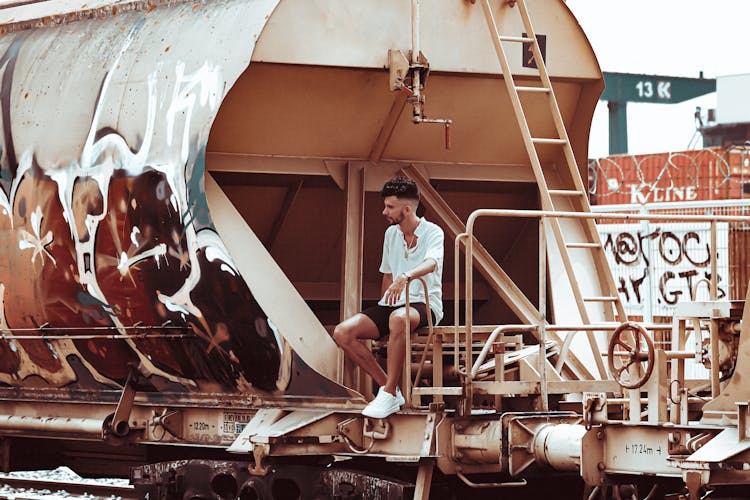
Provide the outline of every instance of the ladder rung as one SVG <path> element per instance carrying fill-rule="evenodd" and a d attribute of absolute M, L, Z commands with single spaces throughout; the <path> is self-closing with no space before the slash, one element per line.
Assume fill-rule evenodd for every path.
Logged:
<path fill-rule="evenodd" d="M 600 243 L 584 242 L 572 242 L 566 244 L 566 247 L 571 248 L 602 248 L 602 245 Z"/>
<path fill-rule="evenodd" d="M 564 139 L 558 138 L 532 138 L 533 143 L 544 144 L 565 144 L 568 142 Z"/>
<path fill-rule="evenodd" d="M 516 89 L 519 92 L 526 92 L 545 93 L 549 93 L 550 89 L 546 87 L 535 87 L 517 86 Z"/>
<path fill-rule="evenodd" d="M 605 296 L 593 296 L 591 297 L 583 297 L 583 301 L 588 302 L 614 302 L 618 300 L 618 298 L 617 297 Z"/>
<path fill-rule="evenodd" d="M 501 35 L 499 38 L 500 41 L 511 42 L 525 43 L 529 43 L 534 42 L 534 39 L 527 37 L 523 37 L 505 36 Z"/>
<path fill-rule="evenodd" d="M 578 196 L 586 196 L 583 192 L 575 190 L 563 190 L 551 189 L 547 191 L 550 195 L 567 196 L 571 197 Z"/>

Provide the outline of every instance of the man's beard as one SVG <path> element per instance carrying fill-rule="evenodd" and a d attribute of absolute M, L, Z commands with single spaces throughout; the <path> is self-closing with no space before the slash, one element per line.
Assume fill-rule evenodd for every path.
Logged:
<path fill-rule="evenodd" d="M 403 209 L 402 211 L 399 215 L 392 218 L 388 217 L 387 219 L 390 223 L 390 225 L 397 225 L 401 223 L 405 218 L 405 216 L 403 213 Z"/>

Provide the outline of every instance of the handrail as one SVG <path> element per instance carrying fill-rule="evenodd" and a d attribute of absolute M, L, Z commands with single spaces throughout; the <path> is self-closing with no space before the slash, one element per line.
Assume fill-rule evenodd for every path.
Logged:
<path fill-rule="evenodd" d="M 507 331 L 532 331 L 537 329 L 537 327 L 532 325 L 502 325 L 495 328 L 488 338 L 470 372 L 470 377 L 472 380 L 477 376 L 478 371 L 491 347 L 498 335 Z"/>
<path fill-rule="evenodd" d="M 434 332 L 434 328 L 430 306 L 428 288 L 425 280 L 421 277 L 412 278 L 408 277 L 406 282 L 405 295 L 405 348 L 406 352 L 403 375 L 404 379 L 404 390 L 406 397 L 406 403 L 408 407 L 412 407 L 412 387 L 418 384 L 426 358 L 427 353 L 430 348 L 432 341 Z M 414 383 L 412 385 L 411 376 L 411 335 L 410 310 L 409 289 L 411 282 L 415 279 L 421 282 L 424 291 L 427 321 L 428 327 L 428 337 L 422 355 Z"/>
<path fill-rule="evenodd" d="M 459 338 L 460 334 L 459 324 L 460 310 L 459 298 L 460 286 L 459 282 L 460 274 L 460 242 L 466 238 L 467 234 L 465 233 L 461 233 L 456 236 L 454 244 L 454 323 L 454 369 L 456 373 L 460 373 L 460 358 L 459 354 L 460 348 L 460 342 Z"/>
<path fill-rule="evenodd" d="M 710 254 L 711 276 L 709 284 L 711 300 L 716 300 L 717 282 L 717 262 L 716 235 L 718 222 L 741 222 L 750 223 L 750 217 L 746 216 L 653 214 L 640 214 L 606 213 L 503 209 L 477 209 L 468 216 L 465 232 L 456 236 L 455 243 L 455 295 L 454 299 L 455 315 L 454 323 L 455 327 L 454 341 L 456 345 L 454 356 L 454 362 L 457 373 L 461 373 L 459 353 L 459 306 L 459 258 L 460 242 L 465 239 L 465 339 L 467 352 L 466 359 L 466 396 L 471 397 L 471 383 L 481 363 L 486 356 L 491 344 L 500 332 L 496 329 L 485 344 L 478 360 L 474 364 L 472 354 L 473 336 L 472 332 L 473 314 L 473 299 L 474 225 L 479 217 L 498 217 L 539 218 L 541 229 L 545 218 L 594 219 L 607 219 L 640 221 L 645 220 L 656 221 L 699 222 L 711 222 L 711 250 Z M 539 311 L 541 320 L 539 325 L 522 325 L 529 330 L 569 330 L 573 331 L 610 330 L 609 325 L 605 328 L 600 325 L 571 326 L 564 328 L 548 325 L 544 318 L 543 311 Z M 544 237 L 540 228 L 540 239 Z M 540 295 L 544 292 L 540 284 Z M 545 303 L 541 300 L 540 306 Z M 546 277 L 540 276 L 540 280 Z"/>
<path fill-rule="evenodd" d="M 488 353 L 496 339 L 500 334 L 508 331 L 523 331 L 532 332 L 539 327 L 532 325 L 515 324 L 513 325 L 501 325 L 494 329 L 486 341 L 471 370 L 471 378 L 475 379 L 479 369 L 484 362 Z M 620 324 L 611 324 L 568 325 L 548 324 L 544 326 L 547 331 L 563 331 L 571 333 L 575 333 L 581 331 L 614 331 Z M 650 330 L 671 330 L 672 324 L 652 324 L 638 323 L 642 326 Z"/>
<path fill-rule="evenodd" d="M 458 467 L 456 470 L 456 475 L 468 486 L 475 489 L 510 488 L 521 487 L 527 486 L 527 479 L 522 479 L 519 481 L 497 482 L 483 483 L 478 483 L 472 482 Z"/>
<path fill-rule="evenodd" d="M 467 221 L 467 234 L 473 234 L 473 224 L 477 218 L 485 216 L 531 218 L 546 217 L 588 219 L 616 219 L 640 221 L 641 220 L 664 221 L 700 222 L 741 222 L 750 223 L 750 216 L 739 216 L 717 215 L 709 216 L 705 215 L 657 214 L 638 214 L 578 212 L 531 210 L 507 209 L 476 209 L 469 217 Z"/>

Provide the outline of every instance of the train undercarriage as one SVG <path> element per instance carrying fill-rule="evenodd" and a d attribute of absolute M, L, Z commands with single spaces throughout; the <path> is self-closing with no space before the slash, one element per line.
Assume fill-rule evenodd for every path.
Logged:
<path fill-rule="evenodd" d="M 408 407 L 386 419 L 368 419 L 359 414 L 362 405 L 345 398 L 301 398 L 290 405 L 289 397 L 161 394 L 148 391 L 150 382 L 135 368 L 125 391 L 48 393 L 41 389 L 3 388 L 0 428 L 3 434 L 2 462 L 6 470 L 43 465 L 36 450 L 45 447 L 52 467 L 57 459 L 87 475 L 128 474 L 142 498 L 430 498 L 448 498 L 452 495 L 530 494 L 550 487 L 550 482 L 569 485 L 560 498 L 702 498 L 706 495 L 742 495 L 750 478 L 749 402 L 740 382 L 746 366 L 742 360 L 743 303 L 723 301 L 683 303 L 672 325 L 608 325 L 512 325 L 471 327 L 472 344 L 466 344 L 466 326 L 423 329 L 411 336 L 409 380 L 413 382 Z M 554 339 L 560 332 L 610 331 L 607 353 L 613 379 L 575 380 L 560 369 L 565 344 L 550 340 L 535 345 L 534 338 Z M 683 373 L 692 364 L 707 365 L 704 379 L 688 379 Z M 475 353 L 470 358 L 465 346 L 472 345 Z"/>

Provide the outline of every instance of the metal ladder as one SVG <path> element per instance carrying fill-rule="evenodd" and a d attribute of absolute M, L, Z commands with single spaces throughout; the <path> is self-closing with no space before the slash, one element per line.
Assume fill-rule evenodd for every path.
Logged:
<path fill-rule="evenodd" d="M 490 5 L 490 0 L 480 0 L 496 53 L 502 69 L 502 73 L 538 186 L 543 211 L 562 211 L 555 206 L 554 200 L 569 200 L 578 211 L 591 212 L 588 197 L 580 176 L 574 154 L 530 17 L 525 0 L 506 1 L 511 8 L 514 4 L 518 5 L 526 36 L 511 36 L 501 35 Z M 587 304 L 596 302 L 610 304 L 610 308 L 604 307 L 605 320 L 622 322 L 626 321 L 626 314 L 618 294 L 595 223 L 592 219 L 579 219 L 586 241 L 565 241 L 560 219 L 551 216 L 548 221 L 553 233 L 583 324 L 592 324 Z M 515 44 L 524 43 L 531 44 L 541 86 L 517 86 L 514 81 L 503 43 Z M 520 94 L 546 94 L 557 137 L 548 138 L 533 137 L 520 98 Z M 539 145 L 558 145 L 562 147 L 569 174 L 573 182 L 573 189 L 549 189 L 537 150 Z M 571 262 L 569 250 L 593 252 L 592 258 L 595 264 L 601 290 L 598 294 L 584 295 Z M 589 343 L 596 352 L 595 358 L 601 376 L 606 378 L 606 372 L 592 331 L 587 333 Z"/>

